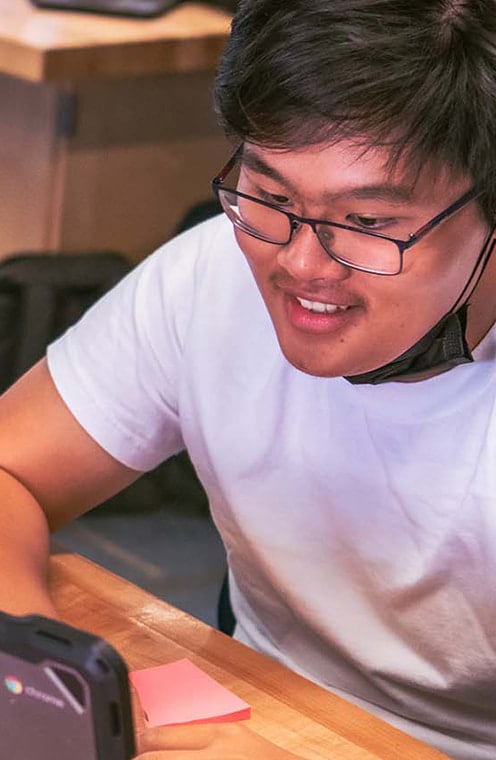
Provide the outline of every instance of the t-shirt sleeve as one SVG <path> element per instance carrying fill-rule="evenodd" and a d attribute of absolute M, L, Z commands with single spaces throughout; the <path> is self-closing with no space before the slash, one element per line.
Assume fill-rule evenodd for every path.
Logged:
<path fill-rule="evenodd" d="M 193 229 L 157 251 L 134 270 L 85 314 L 81 320 L 48 348 L 47 356 L 49 369 L 58 391 L 77 420 L 95 441 L 120 462 L 139 471 L 149 470 L 184 447 L 181 433 L 178 406 L 178 389 L 180 384 L 182 348 L 195 281 L 194 273 L 199 234 Z"/>

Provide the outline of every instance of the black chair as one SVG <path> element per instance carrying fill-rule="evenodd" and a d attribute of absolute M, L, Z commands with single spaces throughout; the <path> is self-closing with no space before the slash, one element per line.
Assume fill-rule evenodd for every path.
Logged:
<path fill-rule="evenodd" d="M 217 622 L 219 630 L 232 637 L 235 628 L 236 622 L 232 609 L 229 590 L 229 577 L 226 571 L 221 588 L 218 601 L 217 614 Z"/>
<path fill-rule="evenodd" d="M 28 369 L 44 355 L 48 344 L 80 318 L 91 305 L 130 271 L 133 265 L 119 252 L 67 253 L 37 252 L 12 255 L 0 262 L 0 391 L 4 391 Z M 185 480 L 177 477 L 178 465 L 174 462 L 167 462 L 146 474 L 101 506 L 102 514 L 106 510 L 134 511 L 138 509 L 160 509 L 169 494 L 180 491 Z M 187 481 L 191 480 L 188 472 Z"/>
<path fill-rule="evenodd" d="M 131 266 L 124 256 L 116 252 L 81 254 L 47 253 L 24 253 L 13 255 L 0 261 L 0 390 L 4 390 L 44 355 L 47 345 L 80 317 L 85 310 L 128 272 Z"/>

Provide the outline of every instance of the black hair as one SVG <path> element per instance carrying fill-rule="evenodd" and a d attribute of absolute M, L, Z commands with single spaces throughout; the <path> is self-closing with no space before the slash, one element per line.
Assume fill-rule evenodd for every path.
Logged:
<path fill-rule="evenodd" d="M 351 137 L 363 140 L 364 147 L 388 144 L 393 165 L 403 156 L 418 169 L 428 160 L 438 161 L 454 174 L 468 174 L 484 192 L 480 202 L 488 218 L 496 217 L 496 119 L 496 0 L 242 0 L 220 63 L 215 88 L 215 102 L 221 125 L 230 137 L 288 149 Z"/>

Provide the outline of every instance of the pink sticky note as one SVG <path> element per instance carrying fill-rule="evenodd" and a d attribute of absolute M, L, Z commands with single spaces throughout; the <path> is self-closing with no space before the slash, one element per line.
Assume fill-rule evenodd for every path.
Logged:
<path fill-rule="evenodd" d="M 131 672 L 129 677 L 138 694 L 148 726 L 235 721 L 250 718 L 250 706 L 245 702 L 217 682 L 186 658 L 173 663 Z"/>

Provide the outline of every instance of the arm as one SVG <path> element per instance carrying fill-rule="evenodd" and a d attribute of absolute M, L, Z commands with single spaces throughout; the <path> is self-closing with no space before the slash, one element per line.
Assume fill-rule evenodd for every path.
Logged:
<path fill-rule="evenodd" d="M 50 530 L 59 528 L 134 481 L 141 474 L 126 467 L 109 455 L 81 428 L 60 397 L 51 378 L 45 361 L 41 361 L 0 398 L 0 609 L 16 614 L 36 613 L 56 618 L 57 612 L 49 595 L 47 581 Z M 297 760 L 296 756 L 268 742 L 240 725 L 186 727 L 146 729 L 134 710 L 138 735 L 138 758 L 176 758 L 187 756 L 216 760 L 220 757 L 249 760 L 257 755 L 272 760 Z"/>
<path fill-rule="evenodd" d="M 0 398 L 0 579 L 0 609 L 16 614 L 34 612 L 50 616 L 56 615 L 48 590 L 46 578 L 49 548 L 49 532 L 62 526 L 133 482 L 141 474 L 124 466 L 104 451 L 82 428 L 72 415 L 60 397 L 51 379 L 46 363 L 43 359 Z"/>

